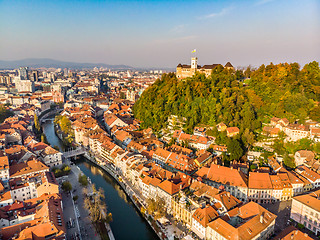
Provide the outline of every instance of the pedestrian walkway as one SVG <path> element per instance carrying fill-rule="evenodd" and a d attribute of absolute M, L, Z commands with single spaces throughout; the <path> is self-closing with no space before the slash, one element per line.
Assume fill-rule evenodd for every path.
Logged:
<path fill-rule="evenodd" d="M 73 189 L 70 194 L 62 192 L 62 197 L 64 210 L 64 216 L 66 221 L 75 221 L 75 227 L 73 228 L 67 229 L 67 239 L 71 239 L 76 233 L 80 240 L 100 240 L 100 237 L 95 230 L 95 228 L 92 223 L 90 219 L 89 215 L 87 211 L 84 207 L 84 197 L 82 191 L 82 186 L 79 185 L 78 178 L 80 172 L 81 172 L 79 168 L 75 165 L 71 166 L 71 171 L 69 175 L 64 179 L 70 182 Z M 78 196 L 77 201 L 73 202 L 73 196 Z"/>

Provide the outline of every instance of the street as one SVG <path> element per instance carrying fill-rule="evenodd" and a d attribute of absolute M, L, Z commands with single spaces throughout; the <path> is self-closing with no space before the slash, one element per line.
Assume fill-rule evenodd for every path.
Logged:
<path fill-rule="evenodd" d="M 275 234 L 277 234 L 279 233 L 288 226 L 289 226 L 290 213 L 291 209 L 291 205 L 292 201 L 290 200 L 288 201 L 283 201 L 274 203 L 266 204 L 261 204 L 261 206 L 262 206 L 272 213 L 277 215 L 275 229 Z"/>

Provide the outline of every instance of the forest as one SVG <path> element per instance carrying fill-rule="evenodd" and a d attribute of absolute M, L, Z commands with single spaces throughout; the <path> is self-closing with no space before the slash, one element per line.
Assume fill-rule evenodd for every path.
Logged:
<path fill-rule="evenodd" d="M 274 116 L 282 118 L 286 117 L 290 122 L 297 121 L 304 122 L 308 117 L 316 121 L 320 121 L 320 74 L 319 63 L 315 61 L 307 64 L 302 68 L 296 63 L 287 63 L 263 65 L 254 70 L 239 71 L 225 69 L 221 66 L 214 67 L 211 76 L 207 77 L 203 74 L 196 74 L 191 78 L 178 80 L 174 73 L 164 74 L 151 86 L 145 90 L 133 108 L 135 118 L 141 120 L 141 128 L 152 127 L 155 131 L 159 131 L 167 125 L 168 116 L 175 115 L 186 118 L 186 123 L 184 127 L 185 132 L 192 133 L 194 127 L 200 125 L 212 127 L 221 122 L 231 126 L 239 127 L 240 131 L 239 140 L 244 149 L 253 143 L 257 131 L 261 129 L 263 122 L 267 123 Z M 223 136 L 219 136 L 213 129 L 212 134 L 218 136 L 218 142 L 226 142 Z"/>
<path fill-rule="evenodd" d="M 287 117 L 290 122 L 298 119 L 303 122 L 309 115 L 315 121 L 320 121 L 320 109 L 317 104 L 320 100 L 320 73 L 319 64 L 315 61 L 305 65 L 301 70 L 299 64 L 293 63 L 262 65 L 257 69 L 250 72 L 245 85 L 243 84 L 244 76 L 240 71 L 228 70 L 219 65 L 213 70 L 211 76 L 206 78 L 204 74 L 197 74 L 193 77 L 178 81 L 174 73 L 165 74 L 144 92 L 134 106 L 134 114 L 136 118 L 142 121 L 142 128 L 151 127 L 157 131 L 166 126 L 168 116 L 175 115 L 187 118 L 185 130 L 190 133 L 195 126 L 201 124 L 213 126 L 222 121 L 229 126 L 238 126 L 243 132 L 246 128 L 251 131 L 261 127 L 261 122 L 266 121 L 265 116 Z"/>

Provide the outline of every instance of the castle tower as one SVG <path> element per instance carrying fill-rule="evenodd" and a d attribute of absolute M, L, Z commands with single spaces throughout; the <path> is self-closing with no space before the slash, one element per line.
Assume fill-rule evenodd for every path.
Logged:
<path fill-rule="evenodd" d="M 197 57 L 192 57 L 191 60 L 191 68 L 192 70 L 196 70 L 197 68 L 197 59 L 198 61 Z"/>

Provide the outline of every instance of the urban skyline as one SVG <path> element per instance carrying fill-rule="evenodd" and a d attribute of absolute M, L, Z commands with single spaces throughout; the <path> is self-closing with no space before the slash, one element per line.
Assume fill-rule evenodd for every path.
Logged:
<path fill-rule="evenodd" d="M 135 67 L 165 67 L 174 68 L 179 62 L 188 64 L 192 49 L 196 48 L 200 64 L 210 64 L 230 61 L 235 67 L 251 65 L 256 66 L 263 64 L 285 62 L 297 62 L 301 65 L 314 60 L 319 61 L 320 45 L 319 2 L 310 0 L 306 1 L 285 1 L 258 0 L 254 1 L 173 1 L 83 1 L 79 2 L 73 1 L 0 1 L 0 7 L 2 11 L 0 25 L 2 36 L 0 40 L 0 60 L 15 60 L 27 58 L 51 58 L 64 61 L 116 64 L 123 64 Z"/>

